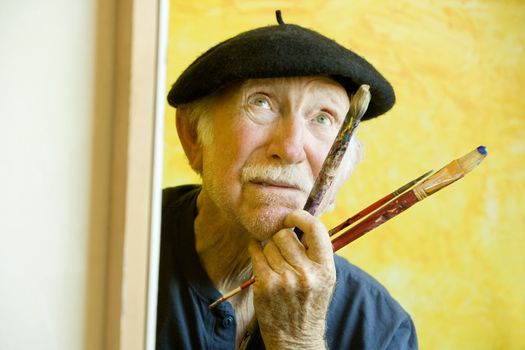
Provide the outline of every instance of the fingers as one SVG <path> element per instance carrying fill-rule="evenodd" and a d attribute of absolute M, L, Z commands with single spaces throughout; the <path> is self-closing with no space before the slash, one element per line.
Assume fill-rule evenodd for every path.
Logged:
<path fill-rule="evenodd" d="M 253 271 L 254 275 L 262 276 L 267 274 L 271 272 L 272 270 L 269 265 L 263 252 L 263 249 L 260 242 L 252 239 L 249 243 L 248 249 L 251 256 Z"/>
<path fill-rule="evenodd" d="M 331 242 L 327 231 L 324 225 L 316 218 L 304 210 L 298 210 L 291 213 L 285 218 L 284 225 L 288 227 L 297 227 L 303 231 L 303 235 L 302 240 L 309 249 L 304 252 L 308 258 L 318 263 L 323 264 L 333 260 L 333 251 Z"/>
<path fill-rule="evenodd" d="M 263 249 L 260 242 L 253 240 L 249 244 L 249 250 L 252 260 L 253 274 L 258 282 L 254 285 L 253 289 L 256 300 L 265 300 L 270 301 L 273 297 L 277 290 L 284 290 L 289 289 L 293 281 L 292 272 L 282 258 L 279 258 L 280 254 L 275 244 L 267 244 Z"/>
<path fill-rule="evenodd" d="M 294 232 L 290 229 L 283 229 L 276 233 L 272 238 L 270 242 L 267 246 L 269 246 L 269 250 L 273 252 L 275 248 L 284 261 L 288 264 L 296 271 L 304 271 L 310 261 L 306 254 L 306 250 L 303 244 L 299 240 Z"/>
<path fill-rule="evenodd" d="M 270 267 L 276 272 L 281 275 L 291 271 L 295 273 L 298 271 L 294 267 L 288 260 L 290 258 L 294 258 L 290 256 L 289 251 L 285 251 L 285 256 L 283 253 L 273 241 L 270 241 L 264 248 L 263 252 L 267 260 Z"/>
<path fill-rule="evenodd" d="M 294 251 L 298 251 L 302 246 L 292 231 L 288 230 L 290 235 L 289 239 L 293 240 L 295 237 L 295 248 L 284 250 L 284 254 L 278 247 L 275 242 L 271 240 L 262 248 L 260 243 L 254 240 L 249 244 L 249 251 L 252 257 L 252 263 L 254 266 L 254 274 L 261 273 L 270 273 L 270 271 L 280 275 L 284 275 L 290 273 L 297 274 L 305 269 L 300 264 L 306 264 L 305 259 L 304 252 L 302 252 L 303 257 L 296 257 Z M 293 264 L 288 261 L 289 258 Z M 299 267 L 299 271 L 295 269 Z"/>
<path fill-rule="evenodd" d="M 277 232 L 263 248 L 259 242 L 254 242 L 250 244 L 250 252 L 254 260 L 254 272 L 264 273 L 268 274 L 270 270 L 280 275 L 287 274 L 291 272 L 300 275 L 307 273 L 313 268 L 315 269 L 318 265 L 329 266 L 333 265 L 333 252 L 331 243 L 326 229 L 320 221 L 305 211 L 297 211 L 293 212 L 287 216 L 284 223 L 289 227 L 298 227 L 304 232 L 303 237 L 304 246 L 291 229 L 283 229 Z M 308 249 L 304 248 L 307 244 Z"/>

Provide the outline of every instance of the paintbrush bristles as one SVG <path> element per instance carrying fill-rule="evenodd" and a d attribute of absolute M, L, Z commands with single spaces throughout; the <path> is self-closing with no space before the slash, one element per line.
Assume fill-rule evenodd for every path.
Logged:
<path fill-rule="evenodd" d="M 368 107 L 369 103 L 371 99 L 371 95 L 369 89 L 369 85 L 364 84 L 359 87 L 354 96 L 352 96 L 350 103 L 349 113 L 357 119 L 361 119 Z"/>
<path fill-rule="evenodd" d="M 414 188 L 414 192 L 420 201 L 421 200 L 445 187 L 461 178 L 466 174 L 474 169 L 486 156 L 486 150 L 482 145 L 476 149 L 470 152 L 464 156 L 451 162 L 437 172 L 419 185 Z"/>
<path fill-rule="evenodd" d="M 481 146 L 476 149 L 470 152 L 464 156 L 458 159 L 458 161 L 463 170 L 465 174 L 471 171 L 481 163 L 481 161 L 487 156 L 486 147 Z"/>

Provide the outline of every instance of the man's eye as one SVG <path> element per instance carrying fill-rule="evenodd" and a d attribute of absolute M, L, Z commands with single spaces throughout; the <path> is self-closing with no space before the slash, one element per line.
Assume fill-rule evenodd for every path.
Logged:
<path fill-rule="evenodd" d="M 319 114 L 313 118 L 312 122 L 322 125 L 328 126 L 332 125 L 332 121 L 330 117 L 328 115 L 324 114 Z"/>
<path fill-rule="evenodd" d="M 252 105 L 262 108 L 269 109 L 271 109 L 271 106 L 268 97 L 263 95 L 255 95 L 249 99 L 249 103 Z"/>

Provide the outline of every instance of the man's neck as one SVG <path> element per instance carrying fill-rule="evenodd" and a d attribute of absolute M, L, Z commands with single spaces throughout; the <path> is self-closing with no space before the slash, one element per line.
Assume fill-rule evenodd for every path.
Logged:
<path fill-rule="evenodd" d="M 248 234 L 223 216 L 218 209 L 202 190 L 197 199 L 197 205 L 198 213 L 194 223 L 196 250 L 202 264 L 205 270 L 218 291 L 224 294 L 232 289 L 237 287 L 251 276 L 251 265 L 247 247 L 249 240 Z"/>
<path fill-rule="evenodd" d="M 207 196 L 205 192 L 201 191 L 197 199 L 197 205 L 198 213 L 194 225 L 196 250 L 202 265 L 217 290 L 223 295 L 248 280 L 252 274 L 250 258 L 247 247 L 249 240 L 249 235 L 238 228 L 222 216 L 218 209 Z M 234 309 L 236 316 L 236 345 L 244 338 L 249 322 L 254 318 L 253 295 L 251 288 L 245 290 L 228 300 Z"/>

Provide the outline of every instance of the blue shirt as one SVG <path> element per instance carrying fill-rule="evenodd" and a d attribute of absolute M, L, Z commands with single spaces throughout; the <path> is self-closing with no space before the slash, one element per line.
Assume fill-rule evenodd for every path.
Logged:
<path fill-rule="evenodd" d="M 163 197 L 162 225 L 157 318 L 157 349 L 236 349 L 236 322 L 234 310 L 228 302 L 221 303 L 217 308 L 210 310 L 208 305 L 222 296 L 216 289 L 201 265 L 195 249 L 193 222 L 196 215 L 196 199 L 201 187 L 196 185 L 187 185 L 164 190 Z M 390 295 L 386 289 L 370 276 L 341 257 L 334 256 L 337 276 L 337 280 L 332 300 L 327 314 L 326 341 L 329 349 L 417 349 L 417 339 L 414 325 L 410 317 Z M 247 349 L 265 349 L 260 333 L 256 331 L 252 336 Z"/>

